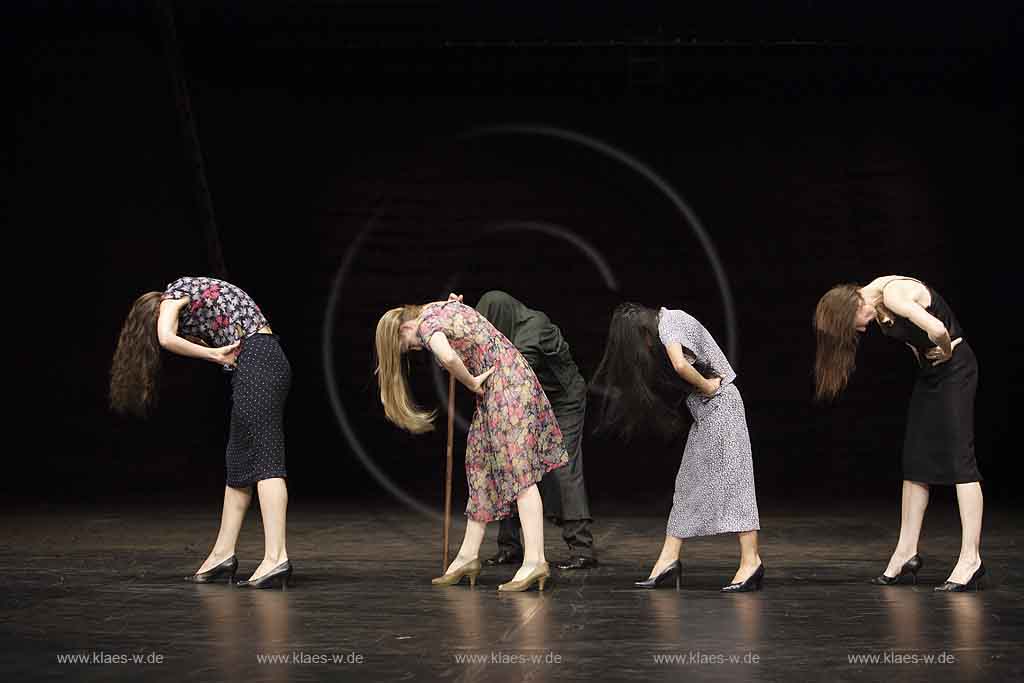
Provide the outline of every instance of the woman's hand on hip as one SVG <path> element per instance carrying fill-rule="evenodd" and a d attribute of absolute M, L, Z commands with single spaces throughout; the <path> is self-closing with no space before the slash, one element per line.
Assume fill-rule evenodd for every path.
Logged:
<path fill-rule="evenodd" d="M 951 342 L 950 347 L 950 353 L 947 355 L 941 346 L 936 346 L 930 349 L 925 353 L 925 357 L 932 362 L 932 366 L 936 366 L 949 361 L 952 357 L 952 351 L 963 339 L 958 337 Z"/>
<path fill-rule="evenodd" d="M 237 357 L 239 352 L 240 340 L 225 346 L 210 349 L 212 361 L 223 365 L 236 366 Z"/>
<path fill-rule="evenodd" d="M 714 395 L 720 388 L 722 379 L 719 377 L 715 377 L 706 380 L 701 386 L 697 387 L 699 392 L 707 396 Z"/>
<path fill-rule="evenodd" d="M 473 378 L 473 387 L 471 387 L 473 393 L 479 396 L 483 396 L 486 390 L 484 384 L 491 374 L 495 371 L 494 366 L 488 370 Z"/>

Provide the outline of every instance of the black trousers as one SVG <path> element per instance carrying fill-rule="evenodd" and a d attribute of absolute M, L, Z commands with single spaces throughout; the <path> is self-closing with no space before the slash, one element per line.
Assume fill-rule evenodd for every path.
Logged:
<path fill-rule="evenodd" d="M 538 485 L 546 518 L 561 528 L 563 538 L 573 556 L 594 557 L 592 523 L 583 475 L 582 442 L 585 408 L 585 400 L 570 408 L 554 407 L 555 414 L 562 432 L 569 458 L 567 464 L 546 474 Z M 499 521 L 498 550 L 522 556 L 521 524 L 515 509 L 512 515 Z"/>

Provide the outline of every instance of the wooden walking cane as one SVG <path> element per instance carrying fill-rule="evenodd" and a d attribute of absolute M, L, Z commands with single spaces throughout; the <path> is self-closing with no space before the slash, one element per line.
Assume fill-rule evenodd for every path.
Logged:
<path fill-rule="evenodd" d="M 449 533 L 451 522 L 451 504 L 453 460 L 454 399 L 455 381 L 454 376 L 450 374 L 449 381 L 446 462 L 444 527 L 443 532 L 443 555 L 442 574 L 446 571 L 449 563 L 448 559 L 449 549 Z"/>

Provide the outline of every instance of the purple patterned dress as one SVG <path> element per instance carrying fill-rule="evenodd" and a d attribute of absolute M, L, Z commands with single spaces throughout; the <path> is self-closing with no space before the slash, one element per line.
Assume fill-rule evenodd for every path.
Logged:
<path fill-rule="evenodd" d="M 709 397 L 693 390 L 685 400 L 693 419 L 676 479 L 674 496 L 666 533 L 678 539 L 732 532 L 743 532 L 760 529 L 752 460 L 752 454 L 743 401 L 735 384 L 736 373 L 708 330 L 696 319 L 684 311 L 660 308 L 658 330 L 662 344 L 680 343 L 685 357 L 703 377 L 721 377 L 721 387 Z"/>
<path fill-rule="evenodd" d="M 478 375 L 494 366 L 495 370 L 484 384 L 485 395 L 478 398 L 469 430 L 465 458 L 469 497 L 465 515 L 474 520 L 488 522 L 508 517 L 519 493 L 542 479 L 546 472 L 565 465 L 568 461 L 562 434 L 548 399 L 529 364 L 515 346 L 474 309 L 458 302 L 426 304 L 417 333 L 424 345 L 429 349 L 429 339 L 435 332 L 442 332 L 471 374 Z"/>

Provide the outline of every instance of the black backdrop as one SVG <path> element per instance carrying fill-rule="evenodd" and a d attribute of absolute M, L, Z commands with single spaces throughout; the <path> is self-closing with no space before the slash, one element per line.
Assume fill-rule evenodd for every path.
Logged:
<path fill-rule="evenodd" d="M 468 5 L 400 5 L 176 3 L 174 16 L 229 276 L 256 298 L 281 337 L 296 373 L 287 418 L 292 499 L 386 500 L 388 496 L 362 465 L 329 400 L 331 384 L 365 453 L 398 485 L 432 505 L 439 497 L 444 430 L 412 439 L 385 424 L 374 392 L 372 334 L 378 315 L 395 304 L 443 298 L 452 284 L 472 302 L 487 288 L 502 288 L 548 313 L 562 328 L 586 377 L 599 361 L 610 311 L 622 299 L 690 310 L 726 345 L 728 324 L 715 268 L 693 227 L 651 179 L 617 158 L 567 139 L 535 134 L 465 135 L 481 126 L 534 124 L 588 137 L 650 170 L 677 192 L 710 236 L 734 299 L 736 364 L 752 436 L 759 496 L 765 504 L 898 496 L 898 458 L 913 369 L 909 353 L 874 333 L 864 339 L 854 380 L 841 401 L 825 407 L 811 403 L 813 304 L 830 285 L 892 273 L 916 275 L 937 287 L 954 307 L 981 362 L 976 445 L 989 499 L 1013 505 L 1018 448 L 1011 434 L 1019 362 L 1017 272 L 1011 246 L 1018 227 L 1019 76 L 1012 42 L 1019 33 L 1009 6 L 971 7 L 968 15 L 868 4 L 839 10 L 792 2 L 768 12 L 737 4 L 670 17 L 665 4 L 562 5 L 558 11 L 530 3 L 483 11 Z M 17 427 L 28 437 L 11 461 L 7 500 L 215 497 L 222 485 L 227 386 L 217 368 L 173 357 L 166 361 L 161 410 L 147 423 L 113 417 L 106 408 L 106 377 L 119 325 L 135 295 L 211 268 L 156 15 L 150 4 L 14 4 L 7 6 L 6 41 L 16 54 L 11 235 L 27 237 L 32 247 L 7 254 L 26 272 L 8 283 L 15 348 L 18 382 Z M 624 445 L 588 437 L 584 445 L 588 487 L 595 504 L 646 504 L 669 497 L 682 443 Z M 414 387 L 426 405 L 438 405 L 428 358 L 413 361 Z M 325 374 L 324 329 L 331 339 L 332 377 Z M 324 323 L 331 292 L 337 295 L 334 315 Z"/>

